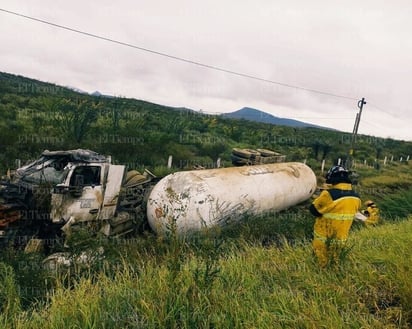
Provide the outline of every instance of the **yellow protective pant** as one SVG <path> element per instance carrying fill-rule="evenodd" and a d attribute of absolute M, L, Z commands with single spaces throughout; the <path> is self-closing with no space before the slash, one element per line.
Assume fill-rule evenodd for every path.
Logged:
<path fill-rule="evenodd" d="M 329 264 L 333 264 L 338 263 L 341 254 L 345 245 L 346 241 L 331 239 L 327 242 L 322 241 L 314 238 L 313 243 L 313 249 L 316 256 L 319 264 L 321 267 L 325 267 Z"/>
<path fill-rule="evenodd" d="M 313 249 L 320 266 L 325 267 L 329 263 L 334 263 L 338 261 L 341 253 L 348 237 L 350 228 L 352 224 L 353 220 L 345 219 L 343 220 L 320 217 L 315 221 L 314 232 Z"/>

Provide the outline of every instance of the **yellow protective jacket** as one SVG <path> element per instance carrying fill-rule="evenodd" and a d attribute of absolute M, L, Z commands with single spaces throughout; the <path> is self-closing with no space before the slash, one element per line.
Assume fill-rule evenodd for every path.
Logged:
<path fill-rule="evenodd" d="M 355 215 L 359 210 L 361 206 L 361 201 L 357 193 L 352 190 L 352 185 L 348 183 L 337 183 L 339 184 L 332 185 L 330 189 L 322 191 L 319 196 L 315 199 L 310 207 L 311 213 L 317 217 L 314 226 L 314 239 L 324 243 L 330 238 L 338 240 L 342 242 L 346 241 Z"/>

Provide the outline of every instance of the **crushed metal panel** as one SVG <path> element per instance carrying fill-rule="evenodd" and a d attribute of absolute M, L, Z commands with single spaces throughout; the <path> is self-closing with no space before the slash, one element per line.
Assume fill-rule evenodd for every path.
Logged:
<path fill-rule="evenodd" d="M 66 180 L 65 184 L 60 184 L 56 186 L 57 189 L 53 191 L 51 198 L 51 213 L 50 213 L 52 221 L 56 223 L 66 222 L 71 218 L 73 223 L 93 221 L 97 219 L 103 202 L 103 186 L 100 178 L 95 181 L 83 181 L 84 184 L 76 186 L 75 182 L 76 173 L 79 168 L 79 174 L 86 168 L 94 168 L 100 172 L 103 168 L 102 165 L 95 165 L 81 164 L 71 168 Z"/>
<path fill-rule="evenodd" d="M 104 194 L 104 198 L 101 212 L 99 217 L 104 220 L 109 219 L 114 217 L 118 203 L 118 199 L 123 180 L 125 170 L 125 166 L 121 165 L 110 165 L 109 168 L 105 190 Z"/>
<path fill-rule="evenodd" d="M 84 186 L 82 189 L 82 194 L 79 196 L 74 196 L 70 193 L 59 194 L 53 193 L 52 196 L 52 206 L 50 215 L 53 222 L 58 223 L 62 221 L 66 222 L 71 218 L 73 218 L 74 222 L 83 222 L 92 221 L 96 219 L 102 203 L 102 186 Z"/>

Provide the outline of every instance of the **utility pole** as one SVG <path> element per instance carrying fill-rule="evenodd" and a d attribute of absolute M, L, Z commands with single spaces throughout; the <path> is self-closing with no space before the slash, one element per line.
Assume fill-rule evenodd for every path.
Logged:
<path fill-rule="evenodd" d="M 363 99 L 359 100 L 357 105 L 359 109 L 359 112 L 357 113 L 353 130 L 352 135 L 350 147 L 348 155 L 346 162 L 346 169 L 350 169 L 352 165 L 352 161 L 355 143 L 356 143 L 356 137 L 358 132 L 359 124 L 361 117 L 363 107 L 366 103 L 365 98 L 361 98 Z"/>

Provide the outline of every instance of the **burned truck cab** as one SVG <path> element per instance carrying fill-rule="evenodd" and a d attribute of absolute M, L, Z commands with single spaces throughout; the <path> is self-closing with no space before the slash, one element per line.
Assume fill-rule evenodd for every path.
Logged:
<path fill-rule="evenodd" d="M 59 223 L 63 224 L 67 222 L 71 219 L 78 222 L 83 221 L 92 221 L 96 219 L 102 204 L 103 198 L 103 189 L 104 183 L 103 179 L 107 165 L 104 163 L 89 163 L 69 163 L 67 176 L 64 181 L 53 188 L 51 196 L 51 219 L 53 223 Z"/>
<path fill-rule="evenodd" d="M 40 158 L 16 170 L 12 177 L 2 183 L 1 194 L 2 202 L 0 206 L 0 236 L 9 239 L 18 236 L 40 236 L 49 235 L 50 231 L 56 231 L 74 224 L 83 222 L 92 223 L 97 220 L 103 220 L 114 216 L 126 166 L 110 165 L 110 158 L 89 150 L 78 149 L 65 151 L 44 151 Z"/>
<path fill-rule="evenodd" d="M 121 165 L 114 165 L 110 164 L 108 159 L 93 152 L 87 157 L 84 156 L 73 159 L 66 165 L 65 169 L 67 172 L 64 179 L 61 183 L 55 185 L 51 194 L 51 200 L 50 219 L 53 224 L 62 226 L 62 230 L 68 235 L 71 231 L 72 227 L 87 225 L 88 230 L 98 230 L 103 228 L 106 223 L 116 217 L 118 209 L 118 202 L 125 174 L 125 166 Z"/>

